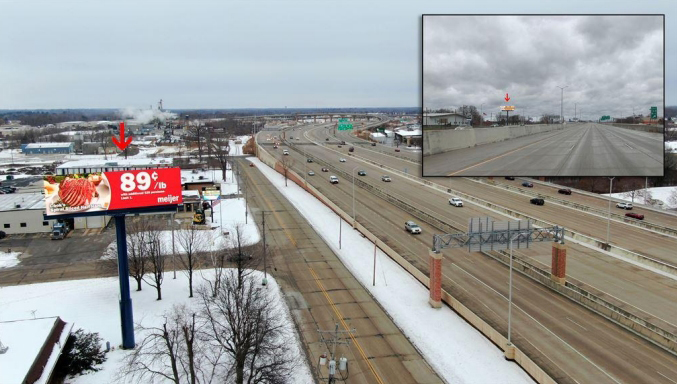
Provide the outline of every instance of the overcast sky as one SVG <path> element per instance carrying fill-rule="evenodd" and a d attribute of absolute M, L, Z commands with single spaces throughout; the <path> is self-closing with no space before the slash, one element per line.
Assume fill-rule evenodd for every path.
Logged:
<path fill-rule="evenodd" d="M 448 1 L 281 1 L 129 1 L 71 0 L 49 1 L 28 0 L 16 1 L 0 0 L 0 109 L 21 108 L 102 108 L 147 107 L 162 98 L 166 108 L 327 107 L 416 107 L 421 103 L 421 13 L 667 13 L 668 31 L 667 104 L 677 104 L 677 3 L 673 0 L 655 0 L 639 2 L 632 0 L 607 1 L 577 0 L 562 2 L 530 0 L 454 2 Z M 562 79 L 571 82 L 571 96 L 582 89 L 576 77 Z M 487 35 L 467 35 L 468 43 L 487 41 Z M 605 38 L 610 39 L 625 31 L 614 28 Z M 589 34 L 602 33 L 599 26 L 591 25 Z M 635 41 L 636 28 L 633 24 L 628 40 Z M 492 84 L 502 93 L 502 84 Z M 482 100 L 466 100 L 475 104 Z M 548 46 L 553 53 L 556 47 Z"/>
<path fill-rule="evenodd" d="M 423 42 L 424 108 L 457 107 L 464 104 L 472 104 L 489 115 L 500 110 L 500 105 L 511 105 L 517 107 L 515 113 L 537 116 L 548 113 L 559 115 L 563 104 L 565 117 L 597 118 L 603 115 L 618 117 L 641 113 L 647 115 L 650 106 L 663 106 L 663 18 L 659 16 L 425 16 L 423 22 Z M 562 101 L 562 90 L 558 87 L 564 87 L 564 105 Z M 507 93 L 510 99 L 507 103 L 504 98 Z"/>

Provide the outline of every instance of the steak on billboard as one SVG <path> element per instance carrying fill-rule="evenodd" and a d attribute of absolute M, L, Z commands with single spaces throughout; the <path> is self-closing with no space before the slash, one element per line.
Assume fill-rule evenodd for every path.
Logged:
<path fill-rule="evenodd" d="M 174 205 L 182 203 L 180 168 L 160 168 L 154 169 L 88 173 L 63 176 L 46 176 L 44 182 L 46 209 L 46 216 L 69 214 L 101 212 L 102 216 L 112 211 L 167 205 Z"/>

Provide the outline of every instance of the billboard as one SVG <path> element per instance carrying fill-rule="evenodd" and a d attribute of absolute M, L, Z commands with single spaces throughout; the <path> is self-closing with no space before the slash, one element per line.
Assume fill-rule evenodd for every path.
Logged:
<path fill-rule="evenodd" d="M 104 215 L 125 210 L 182 204 L 182 193 L 180 168 L 159 168 L 153 169 L 87 173 L 62 176 L 45 176 L 44 183 L 46 212 L 45 217 L 64 215 Z"/>

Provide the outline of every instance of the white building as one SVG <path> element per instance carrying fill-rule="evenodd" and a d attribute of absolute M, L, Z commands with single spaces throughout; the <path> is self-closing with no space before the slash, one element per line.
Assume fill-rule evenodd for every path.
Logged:
<path fill-rule="evenodd" d="M 140 159 L 129 159 L 101 160 L 95 159 L 70 161 L 60 165 L 56 168 L 56 175 L 63 175 L 81 173 L 106 172 L 114 171 L 133 170 L 144 169 L 165 168 L 174 167 L 171 159 L 152 159 L 142 158 Z"/>
<path fill-rule="evenodd" d="M 14 193 L 8 194 L 0 195 L 0 229 L 7 234 L 38 233 L 51 232 L 52 225 L 56 220 L 44 220 L 43 216 L 45 209 L 44 195 L 37 193 Z"/>
<path fill-rule="evenodd" d="M 423 113 L 423 125 L 443 125 L 441 126 L 450 125 L 467 125 L 467 118 L 461 114 L 455 113 Z"/>

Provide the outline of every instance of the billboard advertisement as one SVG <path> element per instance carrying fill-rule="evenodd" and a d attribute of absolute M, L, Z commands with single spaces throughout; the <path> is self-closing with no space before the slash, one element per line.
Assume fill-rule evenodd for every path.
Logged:
<path fill-rule="evenodd" d="M 98 213 L 104 215 L 119 211 L 141 208 L 181 204 L 182 200 L 180 168 L 160 168 L 154 169 L 104 172 L 99 172 L 61 176 L 46 176 L 44 181 L 46 216 L 82 214 L 92 215 Z"/>

